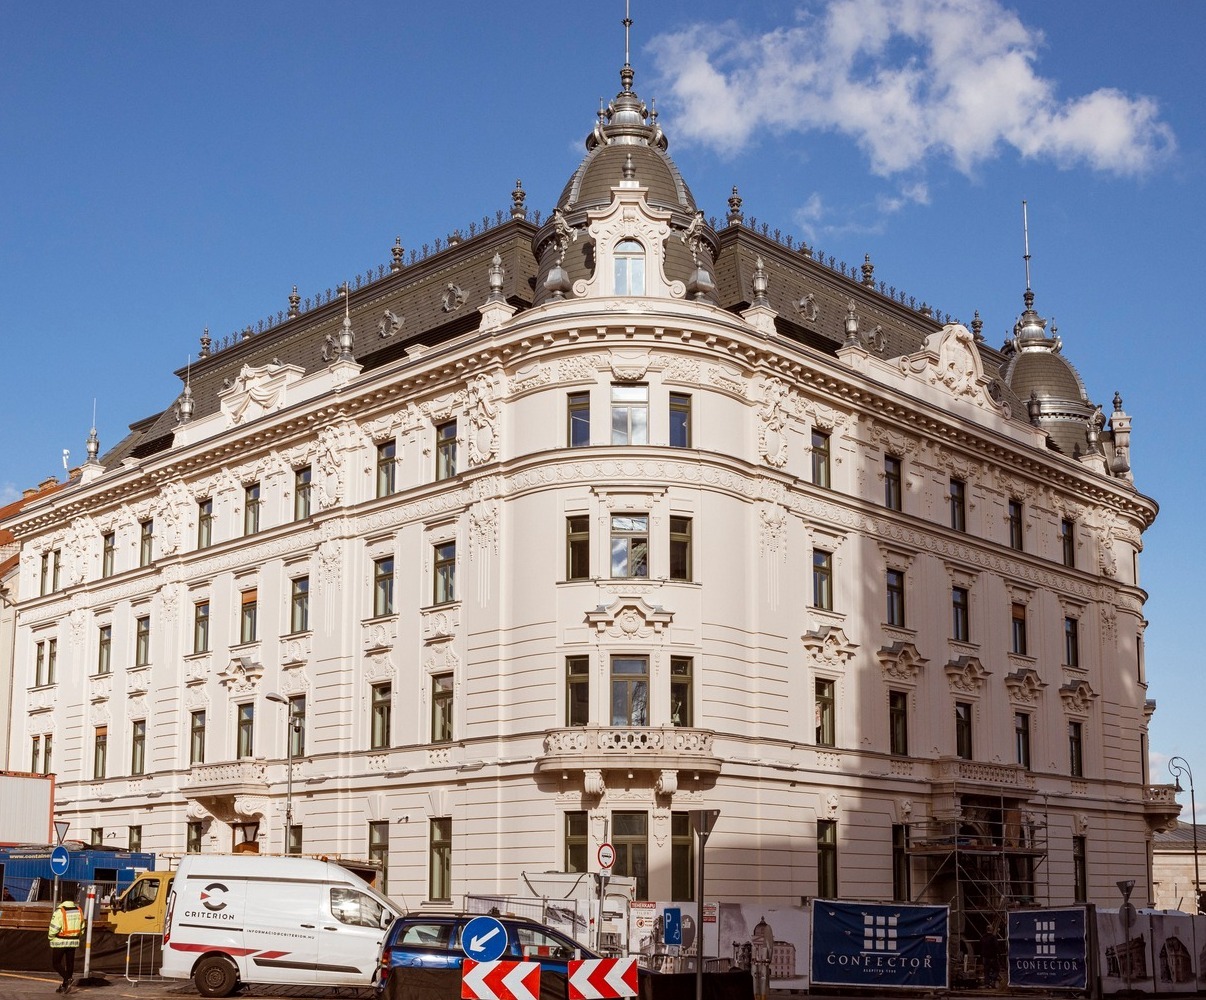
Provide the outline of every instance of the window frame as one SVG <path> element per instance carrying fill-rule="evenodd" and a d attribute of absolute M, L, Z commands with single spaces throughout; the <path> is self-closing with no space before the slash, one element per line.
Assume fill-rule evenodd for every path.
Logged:
<path fill-rule="evenodd" d="M 838 841 L 836 820 L 818 819 L 816 831 L 817 859 L 817 898 L 834 899 L 838 894 Z"/>
<path fill-rule="evenodd" d="M 1073 616 L 1064 616 L 1064 666 L 1075 668 L 1080 668 L 1079 623 L 1077 618 Z"/>
<path fill-rule="evenodd" d="M 668 398 L 668 447 L 688 449 L 692 447 L 693 431 L 692 395 L 688 393 L 670 392 Z"/>
<path fill-rule="evenodd" d="M 454 741 L 454 723 L 455 691 L 454 676 L 452 672 L 443 672 L 431 675 L 431 743 L 449 743 Z"/>
<path fill-rule="evenodd" d="M 387 749 L 392 746 L 392 704 L 393 686 L 391 682 L 381 682 L 370 685 L 370 715 L 369 750 Z"/>
<path fill-rule="evenodd" d="M 209 548 L 213 543 L 213 524 L 214 520 L 213 507 L 213 500 L 211 496 L 197 501 L 197 550 Z"/>
<path fill-rule="evenodd" d="M 815 727 L 814 742 L 817 747 L 836 747 L 836 681 L 830 678 L 814 678 L 814 711 Z"/>
<path fill-rule="evenodd" d="M 649 711 L 650 659 L 648 655 L 612 655 L 609 660 L 609 710 L 610 726 L 620 728 L 645 728 L 650 725 Z M 625 664 L 633 664 L 633 670 L 617 669 Z"/>
<path fill-rule="evenodd" d="M 967 493 L 966 482 L 960 479 L 952 477 L 949 482 L 948 493 L 948 502 L 950 518 L 950 528 L 955 531 L 965 533 L 967 529 Z"/>
<path fill-rule="evenodd" d="M 108 736 L 108 725 L 96 725 L 94 729 L 94 743 L 92 780 L 104 780 L 107 776 Z"/>
<path fill-rule="evenodd" d="M 145 774 L 146 758 L 146 719 L 136 719 L 131 721 L 131 753 L 130 776 L 140 776 Z"/>
<path fill-rule="evenodd" d="M 151 659 L 151 616 L 147 614 L 136 617 L 135 624 L 135 648 L 134 667 L 144 667 L 150 665 Z"/>
<path fill-rule="evenodd" d="M 955 755 L 958 759 L 969 760 L 974 760 L 974 705 L 969 702 L 957 701 L 954 706 L 955 738 Z"/>
<path fill-rule="evenodd" d="M 210 601 L 206 599 L 194 603 L 193 655 L 210 653 Z"/>
<path fill-rule="evenodd" d="M 1029 771 L 1031 763 L 1031 718 L 1029 713 L 1023 712 L 1014 712 L 1014 730 L 1016 763 Z"/>
<path fill-rule="evenodd" d="M 1023 503 L 1019 500 L 1011 498 L 1007 501 L 1008 546 L 1015 551 L 1024 551 L 1024 510 Z"/>
<path fill-rule="evenodd" d="M 903 461 L 899 456 L 887 454 L 884 457 L 884 507 L 889 510 L 902 511 L 903 495 Z"/>
<path fill-rule="evenodd" d="M 376 444 L 376 464 L 375 497 L 380 498 L 392 495 L 396 492 L 397 480 L 397 443 L 395 438 Z"/>
<path fill-rule="evenodd" d="M 565 656 L 565 677 L 566 691 L 565 714 L 566 725 L 570 727 L 584 727 L 590 725 L 590 656 L 582 654 Z"/>
<path fill-rule="evenodd" d="M 258 642 L 258 588 L 252 587 L 240 592 L 239 631 L 239 644 L 243 645 Z"/>
<path fill-rule="evenodd" d="M 831 489 L 831 433 L 814 428 L 811 432 L 811 440 L 810 457 L 812 484 L 818 488 Z"/>
<path fill-rule="evenodd" d="M 572 448 L 588 447 L 590 443 L 590 391 L 574 391 L 567 394 L 567 416 L 566 437 L 567 447 Z"/>
<path fill-rule="evenodd" d="M 287 719 L 287 725 L 288 755 L 294 758 L 304 757 L 306 746 L 307 703 L 305 694 L 289 695 L 286 713 Z"/>
<path fill-rule="evenodd" d="M 649 441 L 649 385 L 645 383 L 611 383 L 610 399 L 611 444 L 618 446 L 632 446 L 647 445 Z"/>
<path fill-rule="evenodd" d="M 669 524 L 669 579 L 678 582 L 693 582 L 693 520 L 690 516 L 672 515 L 668 518 Z"/>
<path fill-rule="evenodd" d="M 310 628 L 309 620 L 310 602 L 309 586 L 310 578 L 308 574 L 290 578 L 290 634 L 299 634 L 309 632 Z"/>
<path fill-rule="evenodd" d="M 1062 518 L 1060 528 L 1061 558 L 1063 565 L 1068 568 L 1076 568 L 1075 547 L 1075 535 L 1076 523 L 1074 519 L 1068 518 Z"/>
<path fill-rule="evenodd" d="M 612 579 L 649 579 L 649 526 L 650 518 L 648 513 L 626 512 L 611 514 L 610 519 L 609 552 L 609 568 Z M 621 568 L 623 572 L 617 572 L 617 568 Z"/>
<path fill-rule="evenodd" d="M 139 522 L 139 567 L 143 568 L 152 564 L 154 557 L 154 519 L 147 519 Z"/>
<path fill-rule="evenodd" d="M 449 902 L 452 897 L 452 873 L 453 821 L 451 817 L 430 817 L 429 824 L 429 902 Z"/>
<path fill-rule="evenodd" d="M 236 720 L 236 760 L 254 759 L 255 713 L 255 707 L 253 702 L 244 702 L 235 705 Z"/>
<path fill-rule="evenodd" d="M 833 553 L 822 549 L 814 548 L 812 555 L 812 607 L 820 610 L 833 611 Z"/>
<path fill-rule="evenodd" d="M 101 578 L 111 577 L 115 571 L 116 541 L 116 531 L 110 531 L 102 534 L 101 569 Z"/>
<path fill-rule="evenodd" d="M 432 579 L 433 583 L 432 600 L 433 605 L 437 605 L 453 603 L 457 600 L 456 585 L 456 540 L 451 539 L 433 543 L 432 548 L 433 570 Z"/>
<path fill-rule="evenodd" d="M 952 621 L 952 640 L 966 643 L 971 641 L 970 634 L 970 594 L 967 588 L 952 585 L 951 595 Z"/>
<path fill-rule="evenodd" d="M 1011 601 L 1010 650 L 1013 654 L 1021 656 L 1028 656 L 1027 617 L 1027 605 L 1019 601 Z"/>
<path fill-rule="evenodd" d="M 244 536 L 249 536 L 258 533 L 261 529 L 261 512 L 262 508 L 261 483 L 257 482 L 244 484 Z"/>
<path fill-rule="evenodd" d="M 896 689 L 890 689 L 888 693 L 889 735 L 889 754 L 896 756 L 909 756 L 908 740 L 909 704 L 909 696 L 907 691 Z"/>
<path fill-rule="evenodd" d="M 692 728 L 694 724 L 693 697 L 694 685 L 694 658 L 690 656 L 670 656 L 670 696 L 669 700 L 670 710 L 669 719 L 671 727 Z"/>
<path fill-rule="evenodd" d="M 112 623 L 106 623 L 98 626 L 98 653 L 96 675 L 101 676 L 110 674 L 112 670 Z"/>
<path fill-rule="evenodd" d="M 611 813 L 612 845 L 615 849 L 614 874 L 636 878 L 636 899 L 648 899 L 649 840 L 649 817 L 647 812 L 638 810 L 616 810 Z"/>
<path fill-rule="evenodd" d="M 564 814 L 564 834 L 565 870 L 569 872 L 579 872 L 584 873 L 589 870 L 589 819 L 588 812 L 584 810 L 567 810 Z"/>
<path fill-rule="evenodd" d="M 395 612 L 394 597 L 395 571 L 395 562 L 392 554 L 373 559 L 373 594 L 372 617 L 377 618 L 392 616 Z"/>
<path fill-rule="evenodd" d="M 1084 778 L 1084 727 L 1082 722 L 1078 720 L 1068 720 L 1069 773 L 1072 778 Z"/>
<path fill-rule="evenodd" d="M 312 512 L 312 501 L 313 479 L 312 466 L 308 465 L 294 469 L 294 520 L 299 521 L 309 518 Z"/>
<path fill-rule="evenodd" d="M 440 481 L 453 478 L 458 474 L 457 465 L 457 419 L 452 419 L 435 425 L 435 480 Z"/>
<path fill-rule="evenodd" d="M 890 626 L 902 628 L 906 627 L 905 602 L 905 571 L 897 569 L 888 568 L 885 575 L 886 595 L 885 611 L 886 615 L 885 623 Z"/>
<path fill-rule="evenodd" d="M 571 514 L 566 516 L 566 581 L 590 580 L 590 516 L 585 514 Z"/>
<path fill-rule="evenodd" d="M 616 242 L 612 248 L 613 268 L 613 295 L 618 296 L 643 296 L 647 294 L 646 289 L 647 250 L 641 242 L 630 236 Z"/>
<path fill-rule="evenodd" d="M 189 766 L 205 764 L 206 751 L 207 714 L 205 709 L 195 709 L 190 711 L 189 744 Z"/>

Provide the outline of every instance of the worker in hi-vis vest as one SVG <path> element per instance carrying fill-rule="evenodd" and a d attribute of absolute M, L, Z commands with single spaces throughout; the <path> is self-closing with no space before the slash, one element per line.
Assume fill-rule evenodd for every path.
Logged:
<path fill-rule="evenodd" d="M 62 985 L 56 989 L 57 993 L 72 993 L 76 950 L 81 943 L 84 929 L 83 913 L 73 900 L 68 899 L 60 903 L 53 912 L 48 931 L 48 936 L 51 953 L 53 970 L 62 978 Z"/>

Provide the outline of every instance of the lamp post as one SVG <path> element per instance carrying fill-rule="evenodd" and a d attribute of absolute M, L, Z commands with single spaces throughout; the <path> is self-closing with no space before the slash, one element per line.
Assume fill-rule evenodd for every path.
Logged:
<path fill-rule="evenodd" d="M 702 1000 L 703 994 L 704 920 L 705 845 L 719 815 L 719 809 L 691 810 L 690 815 L 698 845 L 696 890 L 697 896 L 695 990 L 695 1000 Z"/>
<path fill-rule="evenodd" d="M 294 733 L 297 727 L 298 720 L 293 717 L 291 704 L 285 696 L 275 692 L 266 694 L 266 700 L 281 704 L 285 707 L 287 724 L 286 735 L 287 782 L 286 791 L 285 824 L 282 854 L 289 854 L 289 843 L 292 825 L 292 793 Z"/>
<path fill-rule="evenodd" d="M 1115 883 L 1123 897 L 1123 903 L 1119 910 L 1124 926 L 1124 937 L 1122 945 L 1117 954 L 1120 964 L 1120 970 L 1125 976 L 1126 988 L 1129 993 L 1132 983 L 1132 974 L 1131 929 L 1135 914 L 1135 907 L 1129 902 L 1135 884 L 1135 880 L 1120 880 Z"/>
<path fill-rule="evenodd" d="M 1168 763 L 1169 769 L 1175 778 L 1175 790 L 1178 794 L 1183 791 L 1180 781 L 1182 775 L 1186 776 L 1188 781 L 1191 800 L 1191 825 L 1194 861 L 1194 900 L 1198 912 L 1202 913 L 1201 900 L 1201 888 L 1199 867 L 1196 815 L 1196 806 L 1192 771 L 1186 760 L 1179 756 L 1173 756 Z"/>

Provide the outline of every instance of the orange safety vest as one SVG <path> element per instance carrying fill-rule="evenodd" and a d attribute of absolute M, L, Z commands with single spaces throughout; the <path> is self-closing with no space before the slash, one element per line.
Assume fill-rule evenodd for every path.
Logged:
<path fill-rule="evenodd" d="M 61 927 L 57 934 L 58 938 L 76 939 L 82 936 L 83 928 L 83 913 L 76 907 L 68 908 L 61 905 L 58 909 L 60 917 Z"/>

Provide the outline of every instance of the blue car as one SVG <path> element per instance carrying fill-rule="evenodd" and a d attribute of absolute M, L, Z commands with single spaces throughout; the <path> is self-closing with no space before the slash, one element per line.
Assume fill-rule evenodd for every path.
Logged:
<path fill-rule="evenodd" d="M 465 913 L 411 913 L 395 919 L 385 936 L 380 955 L 378 986 L 382 991 L 387 987 L 390 971 L 399 968 L 460 971 L 466 954 L 461 939 L 467 924 L 480 915 Z M 599 957 L 565 934 L 530 919 L 514 916 L 496 916 L 508 936 L 499 960 L 540 962 L 542 972 L 567 974 L 569 960 Z"/>

